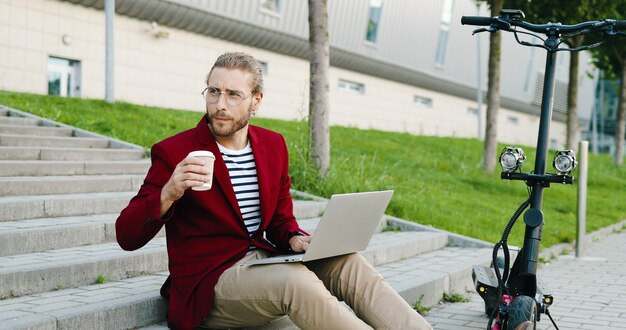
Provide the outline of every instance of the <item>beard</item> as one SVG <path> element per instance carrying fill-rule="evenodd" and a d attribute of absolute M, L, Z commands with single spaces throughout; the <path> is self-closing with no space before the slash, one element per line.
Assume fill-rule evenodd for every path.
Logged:
<path fill-rule="evenodd" d="M 216 112 L 212 114 L 207 114 L 208 124 L 211 130 L 215 136 L 224 137 L 228 137 L 234 134 L 242 129 L 248 125 L 249 121 L 252 116 L 252 104 L 248 110 L 246 114 L 240 118 L 236 118 L 228 113 L 221 111 Z M 214 120 L 213 116 L 214 117 L 225 118 L 229 119 L 226 121 L 222 121 Z"/>

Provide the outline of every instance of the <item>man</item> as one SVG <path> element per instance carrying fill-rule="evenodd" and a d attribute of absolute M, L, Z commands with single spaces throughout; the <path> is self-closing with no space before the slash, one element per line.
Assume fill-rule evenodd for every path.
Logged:
<path fill-rule="evenodd" d="M 200 326 L 212 328 L 228 328 L 258 326 L 287 314 L 302 329 L 383 329 L 429 329 L 430 325 L 401 298 L 358 253 L 301 264 L 283 264 L 263 266 L 243 266 L 243 262 L 252 258 L 263 258 L 272 253 L 301 252 L 307 249 L 310 237 L 299 228 L 293 214 L 286 143 L 280 134 L 247 124 L 263 100 L 263 82 L 260 64 L 251 56 L 241 53 L 226 53 L 218 58 L 206 79 L 207 88 L 203 92 L 206 102 L 206 114 L 195 128 L 178 134 L 154 145 L 152 149 L 152 165 L 139 192 L 122 212 L 116 222 L 117 241 L 124 250 L 135 250 L 146 244 L 165 224 L 170 275 L 160 292 L 169 301 L 168 324 L 175 329 L 190 329 Z M 209 150 L 216 156 L 213 173 L 208 172 L 199 158 L 187 157 L 190 151 Z M 190 189 L 210 180 L 214 176 L 213 188 L 205 192 Z M 352 306 L 353 314 L 338 301 L 342 300 Z"/>

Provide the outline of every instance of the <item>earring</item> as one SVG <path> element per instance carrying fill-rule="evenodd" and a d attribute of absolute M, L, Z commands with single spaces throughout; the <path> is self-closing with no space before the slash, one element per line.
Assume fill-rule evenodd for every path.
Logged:
<path fill-rule="evenodd" d="M 256 109 L 252 109 L 251 114 L 251 116 L 255 116 L 257 111 Z"/>

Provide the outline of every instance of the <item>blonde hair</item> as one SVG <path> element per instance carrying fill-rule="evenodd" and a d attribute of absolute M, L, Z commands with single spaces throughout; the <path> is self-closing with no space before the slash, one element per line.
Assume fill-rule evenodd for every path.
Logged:
<path fill-rule="evenodd" d="M 209 78 L 214 68 L 238 69 L 251 74 L 252 76 L 252 94 L 256 94 L 263 91 L 263 84 L 262 67 L 260 63 L 252 56 L 242 52 L 229 52 L 219 56 L 205 79 L 208 86 Z"/>

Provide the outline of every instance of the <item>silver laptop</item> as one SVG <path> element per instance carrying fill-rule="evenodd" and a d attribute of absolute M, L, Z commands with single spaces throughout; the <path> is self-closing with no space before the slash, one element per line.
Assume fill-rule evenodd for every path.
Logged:
<path fill-rule="evenodd" d="M 377 228 L 394 192 L 393 190 L 333 195 L 330 200 L 320 221 L 314 233 L 311 241 L 305 253 L 299 254 L 274 256 L 269 258 L 246 261 L 245 265 L 253 265 L 298 262 L 304 262 L 357 252 L 366 249 Z"/>

